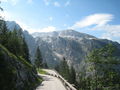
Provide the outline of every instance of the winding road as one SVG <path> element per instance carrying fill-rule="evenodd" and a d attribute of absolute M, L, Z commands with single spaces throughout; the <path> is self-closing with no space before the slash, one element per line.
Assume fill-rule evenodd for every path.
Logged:
<path fill-rule="evenodd" d="M 44 79 L 44 80 L 41 85 L 36 88 L 36 90 L 67 90 L 64 86 L 60 79 L 59 79 L 56 77 L 49 75 L 38 74 Z M 56 75 L 56 72 L 55 72 L 51 70 L 46 70 L 46 69 L 44 70 L 50 74 L 55 75 Z"/>

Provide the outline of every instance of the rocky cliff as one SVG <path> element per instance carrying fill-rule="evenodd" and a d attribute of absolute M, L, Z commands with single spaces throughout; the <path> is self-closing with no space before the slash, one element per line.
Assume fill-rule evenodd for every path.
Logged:
<path fill-rule="evenodd" d="M 118 57 L 120 52 L 120 45 L 119 43 L 104 39 L 100 39 L 90 35 L 83 33 L 78 32 L 73 30 L 65 30 L 63 31 L 57 31 L 46 33 L 36 33 L 32 34 L 36 41 L 36 42 L 39 46 L 42 52 L 44 60 L 46 60 L 50 67 L 54 67 L 55 65 L 59 63 L 59 61 L 63 59 L 63 57 L 65 57 L 69 65 L 73 65 L 78 71 L 80 69 L 81 63 L 85 59 L 89 52 L 90 52 L 94 49 L 96 48 L 100 48 L 110 43 L 112 43 L 118 50 L 116 54 Z"/>

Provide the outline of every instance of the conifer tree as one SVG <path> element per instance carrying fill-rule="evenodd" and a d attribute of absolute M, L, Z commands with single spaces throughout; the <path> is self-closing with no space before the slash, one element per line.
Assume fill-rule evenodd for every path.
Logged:
<path fill-rule="evenodd" d="M 71 66 L 70 71 L 70 83 L 72 84 L 76 84 L 76 73 L 74 68 L 72 67 L 74 66 Z"/>
<path fill-rule="evenodd" d="M 109 90 L 113 90 L 114 87 L 115 90 L 119 90 L 117 89 L 120 88 L 120 79 L 117 77 L 120 77 L 120 73 L 119 70 L 116 70 L 118 69 L 114 67 L 118 67 L 120 64 L 120 63 L 119 59 L 113 56 L 115 49 L 113 45 L 111 44 L 106 45 L 105 47 L 98 49 L 93 50 L 89 55 L 87 58 L 86 62 L 87 64 L 86 72 L 84 73 L 87 73 L 86 76 L 84 76 L 80 79 L 85 78 L 82 81 L 82 83 L 85 83 L 82 85 L 86 85 L 83 87 L 82 86 L 83 90 L 85 86 L 86 88 L 86 90 L 99 90 L 97 89 L 103 90 L 108 88 L 109 86 Z"/>
<path fill-rule="evenodd" d="M 61 70 L 59 70 L 61 75 L 67 80 L 70 81 L 70 72 L 69 67 L 65 58 L 64 57 L 62 62 L 61 60 L 60 69 Z"/>
<path fill-rule="evenodd" d="M 43 67 L 43 61 L 40 49 L 39 48 L 38 46 L 36 51 L 35 58 L 35 62 L 36 68 L 40 68 Z"/>
<path fill-rule="evenodd" d="M 8 39 L 8 30 L 6 24 L 7 23 L 3 20 L 1 20 L 0 23 L 0 44 L 4 45 L 5 46 L 6 46 Z"/>
<path fill-rule="evenodd" d="M 25 40 L 25 38 L 23 38 L 23 50 L 24 56 L 22 57 L 26 58 L 24 59 L 28 61 L 27 62 L 31 63 L 29 55 L 29 50 L 27 44 Z"/>
<path fill-rule="evenodd" d="M 44 60 L 43 65 L 42 64 L 43 68 L 46 68 L 47 70 L 48 66 L 46 60 Z"/>

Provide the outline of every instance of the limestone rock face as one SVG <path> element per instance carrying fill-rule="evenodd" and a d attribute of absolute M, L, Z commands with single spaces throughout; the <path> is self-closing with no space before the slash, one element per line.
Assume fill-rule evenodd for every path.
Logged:
<path fill-rule="evenodd" d="M 120 45 L 119 43 L 104 39 L 100 39 L 90 35 L 83 33 L 78 32 L 73 30 L 66 30 L 62 31 L 57 31 L 45 33 L 33 33 L 32 35 L 35 39 L 38 46 L 40 47 L 44 60 L 46 60 L 48 64 L 50 67 L 54 67 L 58 62 L 59 65 L 59 61 L 63 59 L 63 57 L 65 57 L 69 65 L 73 65 L 78 71 L 80 69 L 81 63 L 81 62 L 86 59 L 85 58 L 89 52 L 93 50 L 95 48 L 99 48 L 104 46 L 110 43 L 111 43 L 116 46 L 117 49 L 118 47 L 118 52 L 120 52 Z M 120 55 L 117 55 L 118 53 L 116 55 L 118 56 Z"/>

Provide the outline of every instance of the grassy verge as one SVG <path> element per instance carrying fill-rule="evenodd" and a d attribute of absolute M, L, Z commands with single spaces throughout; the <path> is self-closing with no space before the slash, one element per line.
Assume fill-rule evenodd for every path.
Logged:
<path fill-rule="evenodd" d="M 15 60 L 19 62 L 19 61 L 23 64 L 30 68 L 32 68 L 32 65 L 25 60 L 25 59 L 20 56 L 15 56 L 13 53 L 9 52 L 9 50 L 0 44 L 0 48 L 4 51 L 2 52 L 5 53 L 10 57 L 14 59 L 12 60 Z"/>
<path fill-rule="evenodd" d="M 47 72 L 42 69 L 37 69 L 37 72 L 41 74 L 47 74 Z"/>

